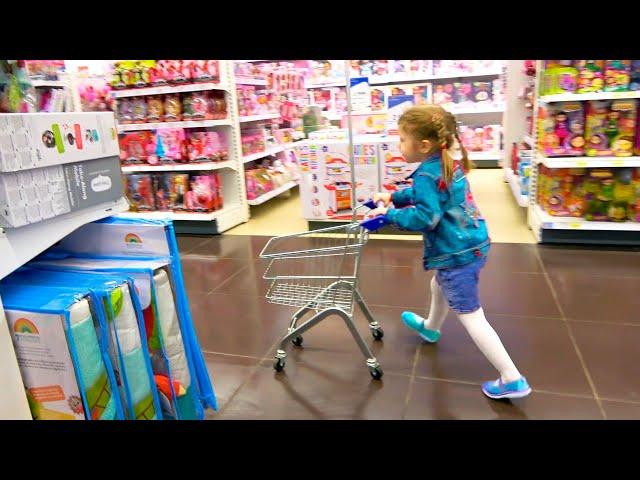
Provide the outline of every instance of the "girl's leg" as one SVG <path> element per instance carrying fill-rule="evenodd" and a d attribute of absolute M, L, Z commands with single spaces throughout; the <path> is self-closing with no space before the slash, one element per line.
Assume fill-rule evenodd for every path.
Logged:
<path fill-rule="evenodd" d="M 474 312 L 465 314 L 458 314 L 458 317 L 476 345 L 494 367 L 500 374 L 503 383 L 510 383 L 520 379 L 521 375 L 511 359 L 497 334 L 488 322 L 481 307 Z"/>
<path fill-rule="evenodd" d="M 438 283 L 435 274 L 430 282 L 431 292 L 431 304 L 427 320 L 412 312 L 403 312 L 402 317 L 405 324 L 410 328 L 418 332 L 423 339 L 431 343 L 437 342 L 440 337 L 440 330 L 448 312 L 448 303 Z"/>

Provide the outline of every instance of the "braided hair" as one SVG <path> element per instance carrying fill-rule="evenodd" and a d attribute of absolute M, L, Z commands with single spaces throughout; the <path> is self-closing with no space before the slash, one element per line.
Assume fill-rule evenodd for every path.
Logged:
<path fill-rule="evenodd" d="M 430 155 L 441 152 L 442 177 L 448 186 L 452 182 L 455 161 L 449 151 L 457 142 L 462 154 L 461 164 L 466 173 L 473 167 L 466 151 L 460 140 L 455 116 L 438 105 L 425 104 L 412 107 L 405 111 L 401 116 L 398 122 L 399 126 L 403 128 L 418 141 L 428 140 L 434 145 Z"/>

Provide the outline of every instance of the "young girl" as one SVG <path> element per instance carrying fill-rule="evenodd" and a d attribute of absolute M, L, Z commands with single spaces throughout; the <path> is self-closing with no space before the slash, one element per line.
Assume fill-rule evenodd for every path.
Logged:
<path fill-rule="evenodd" d="M 424 268 L 437 270 L 431 282 L 431 306 L 428 318 L 423 318 L 412 312 L 403 312 L 402 321 L 429 343 L 437 342 L 449 307 L 454 311 L 477 346 L 500 374 L 500 379 L 483 383 L 482 390 L 489 398 L 520 398 L 529 394 L 531 389 L 510 358 L 498 336 L 486 319 L 478 297 L 479 274 L 485 263 L 491 245 L 485 223 L 474 201 L 465 173 L 471 167 L 465 148 L 461 145 L 454 116 L 437 105 L 423 105 L 410 108 L 399 118 L 400 149 L 407 162 L 422 162 L 412 175 L 413 187 L 392 193 L 379 193 L 374 196 L 375 203 L 383 202 L 385 206 L 372 211 L 371 215 L 385 215 L 392 224 L 402 229 L 422 232 L 424 240 Z M 410 208 L 388 208 L 390 202 L 396 207 L 410 206 Z"/>

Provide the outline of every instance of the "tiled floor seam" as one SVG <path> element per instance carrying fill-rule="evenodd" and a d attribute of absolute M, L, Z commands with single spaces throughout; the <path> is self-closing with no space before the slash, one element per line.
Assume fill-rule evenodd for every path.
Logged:
<path fill-rule="evenodd" d="M 582 365 L 583 371 L 591 389 L 594 397 L 602 416 L 606 420 L 607 416 L 601 401 L 598 395 L 597 389 L 585 362 L 584 358 L 573 333 L 570 322 L 566 318 L 564 311 L 560 303 L 558 295 L 553 284 L 538 250 L 536 249 L 535 254 L 545 275 L 546 281 L 550 289 L 555 302 L 567 329 L 568 334 L 580 363 Z"/>
<path fill-rule="evenodd" d="M 254 375 L 258 370 L 261 366 L 262 361 L 260 360 L 253 366 L 249 372 L 235 391 L 229 398 L 225 405 L 222 406 L 219 411 L 219 415 L 222 415 L 232 403 L 233 401 L 241 390 Z M 266 353 L 268 353 L 277 346 L 282 339 L 278 339 L 270 346 Z"/>
<path fill-rule="evenodd" d="M 402 412 L 401 413 L 401 419 L 405 419 L 413 391 L 413 387 L 415 380 L 415 374 L 419 357 L 419 354 L 421 346 L 419 344 L 416 348 L 412 369 L 410 376 L 409 383 Z"/>
<path fill-rule="evenodd" d="M 199 243 L 191 248 L 190 248 L 185 251 L 180 251 L 180 256 L 187 255 L 191 252 L 200 247 L 211 240 L 213 239 L 210 236 L 209 238 L 205 238 L 201 243 Z"/>
<path fill-rule="evenodd" d="M 207 295 L 214 293 L 229 282 L 231 279 L 235 278 L 238 274 L 242 272 L 249 267 L 246 265 L 241 268 L 232 274 L 219 284 L 213 289 L 211 291 L 207 292 Z"/>

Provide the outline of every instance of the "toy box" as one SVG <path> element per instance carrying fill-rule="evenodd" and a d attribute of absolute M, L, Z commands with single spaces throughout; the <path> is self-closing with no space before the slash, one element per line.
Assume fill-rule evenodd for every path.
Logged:
<path fill-rule="evenodd" d="M 152 176 L 153 190 L 156 210 L 161 211 L 170 211 L 170 197 L 171 183 L 169 174 L 157 173 Z"/>
<path fill-rule="evenodd" d="M 155 203 L 153 183 L 151 174 L 131 174 L 126 176 L 128 185 L 127 196 L 131 204 L 132 211 L 151 211 L 156 210 Z"/>
<path fill-rule="evenodd" d="M 248 200 L 253 200 L 273 190 L 274 186 L 272 179 L 267 170 L 263 168 L 255 168 L 257 169 L 246 170 L 245 174 L 247 197 Z"/>
<path fill-rule="evenodd" d="M 411 95 L 403 95 L 399 96 L 390 96 L 388 104 L 389 105 L 386 117 L 386 136 L 394 136 L 398 135 L 398 121 L 400 117 L 406 110 L 414 105 L 415 96 Z"/>
<path fill-rule="evenodd" d="M 149 131 L 141 131 L 137 132 L 129 132 L 119 135 L 120 153 L 120 158 L 123 165 L 136 164 L 146 164 L 150 153 L 153 153 L 155 141 L 153 139 L 153 134 Z"/>
<path fill-rule="evenodd" d="M 114 116 L 112 112 L 89 112 L 87 113 L 48 113 L 26 114 L 0 114 L 0 173 L 63 164 L 119 155 L 119 147 Z"/>
<path fill-rule="evenodd" d="M 617 168 L 613 170 L 614 174 L 614 183 L 612 193 L 612 198 L 607 213 L 609 220 L 615 222 L 623 222 L 629 220 L 632 213 L 632 209 L 635 203 L 636 197 L 635 186 L 633 182 L 633 168 Z"/>
<path fill-rule="evenodd" d="M 613 154 L 610 143 L 610 140 L 617 131 L 617 118 L 618 114 L 611 111 L 612 101 L 594 101 L 587 101 L 586 113 L 585 132 L 585 138 L 586 142 L 585 153 L 588 156 L 610 156 Z"/>
<path fill-rule="evenodd" d="M 632 181 L 631 181 L 633 188 L 634 198 L 629 206 L 628 217 L 631 221 L 640 222 L 640 167 L 636 167 L 632 169 Z"/>
<path fill-rule="evenodd" d="M 629 89 L 633 91 L 640 90 L 640 60 L 632 60 L 630 68 L 630 80 Z"/>
<path fill-rule="evenodd" d="M 542 181 L 539 187 L 539 203 L 551 216 L 561 216 L 582 217 L 584 210 L 583 178 L 584 180 L 585 169 L 545 169 L 540 172 L 544 172 L 540 177 Z"/>
<path fill-rule="evenodd" d="M 454 85 L 454 103 L 463 106 L 468 106 L 474 103 L 473 86 L 473 82 L 455 82 Z"/>
<path fill-rule="evenodd" d="M 584 216 L 587 221 L 608 221 L 609 217 L 608 213 L 613 199 L 613 193 L 615 180 L 612 170 L 607 168 L 595 168 L 590 170 L 584 181 L 583 190 L 584 192 L 585 206 Z"/>
<path fill-rule="evenodd" d="M 571 93 L 575 93 L 577 88 L 578 76 L 578 70 L 573 67 L 554 67 L 552 68 L 548 68 L 543 72 L 540 85 L 541 95 L 545 95 Z"/>
<path fill-rule="evenodd" d="M 217 209 L 217 181 L 215 175 L 210 174 L 208 175 L 191 175 L 190 180 L 190 189 L 186 194 L 186 206 L 189 211 L 202 212 L 209 212 Z"/>
<path fill-rule="evenodd" d="M 396 191 L 404 189 L 412 185 L 412 181 L 408 178 L 420 164 L 418 163 L 408 163 L 400 153 L 398 140 L 392 140 L 389 137 L 386 141 L 378 145 L 378 159 L 380 174 L 381 191 L 384 191 L 392 193 Z"/>
<path fill-rule="evenodd" d="M 540 148 L 546 156 L 575 156 L 583 154 L 585 141 L 584 133 L 585 123 L 583 109 L 581 102 L 563 102 L 543 105 L 539 108 L 538 119 L 539 126 L 538 135 Z"/>
<path fill-rule="evenodd" d="M 186 197 L 189 187 L 189 175 L 181 173 L 171 173 L 165 174 L 168 178 L 169 194 L 169 209 L 175 211 L 187 210 Z"/>
<path fill-rule="evenodd" d="M 606 132 L 609 139 L 609 144 L 615 156 L 632 156 L 633 152 L 636 129 L 637 105 L 637 100 L 632 99 L 628 100 L 613 100 L 611 104 Z"/>
<path fill-rule="evenodd" d="M 576 93 L 586 93 L 601 92 L 604 87 L 604 60 L 576 60 L 575 65 L 578 71 L 578 83 Z"/>
<path fill-rule="evenodd" d="M 374 111 L 386 110 L 387 106 L 387 101 L 386 89 L 383 87 L 376 87 L 371 89 L 371 110 Z"/>
<path fill-rule="evenodd" d="M 468 152 L 496 152 L 500 150 L 500 143 L 501 125 L 489 125 L 476 127 L 463 125 L 459 127 L 460 139 L 463 145 Z"/>
<path fill-rule="evenodd" d="M 479 104 L 483 104 L 490 103 L 492 100 L 491 94 L 492 88 L 492 82 L 483 82 L 477 81 L 473 82 L 471 96 L 472 94 L 472 101 Z"/>
<path fill-rule="evenodd" d="M 58 165 L 16 172 L 0 173 L 0 227 L 18 227 L 84 209 L 119 200 L 124 195 L 119 156 L 108 157 L 78 162 L 72 164 Z"/>
<path fill-rule="evenodd" d="M 184 162 L 188 157 L 185 132 L 183 128 L 163 128 L 157 129 L 155 137 L 155 155 L 158 162 L 163 163 Z"/>
<path fill-rule="evenodd" d="M 378 147 L 379 139 L 371 139 L 355 138 L 354 143 L 354 159 L 356 183 L 356 199 L 353 198 L 351 180 L 351 169 L 349 161 L 349 146 L 347 141 L 307 141 L 298 148 L 298 160 L 302 174 L 300 187 L 304 217 L 311 220 L 326 219 L 351 219 L 353 204 L 365 202 L 375 192 L 379 191 L 378 170 Z"/>
<path fill-rule="evenodd" d="M 453 102 L 455 93 L 453 84 L 450 83 L 446 84 L 435 84 L 433 87 L 433 92 L 432 99 L 434 104 L 441 105 L 445 105 L 449 104 Z"/>
<path fill-rule="evenodd" d="M 432 103 L 432 83 L 421 83 L 417 84 L 407 85 L 409 91 L 408 93 L 413 95 L 414 99 L 413 101 L 416 105 L 428 103 Z"/>
<path fill-rule="evenodd" d="M 604 91 L 626 91 L 629 89 L 631 60 L 605 60 L 605 82 Z"/>
<path fill-rule="evenodd" d="M 376 134 L 381 134 L 385 131 L 386 121 L 388 114 L 382 113 L 373 114 L 363 113 L 362 114 L 354 113 L 351 118 L 353 135 Z M 348 120 L 346 116 L 342 116 L 341 125 L 343 129 L 348 127 Z"/>

